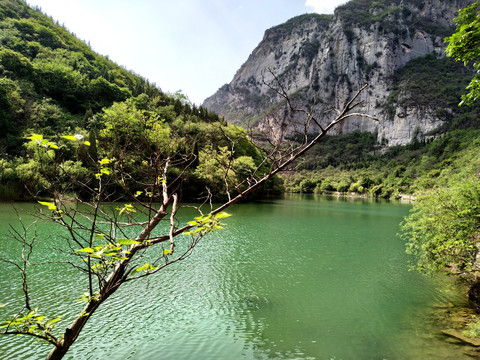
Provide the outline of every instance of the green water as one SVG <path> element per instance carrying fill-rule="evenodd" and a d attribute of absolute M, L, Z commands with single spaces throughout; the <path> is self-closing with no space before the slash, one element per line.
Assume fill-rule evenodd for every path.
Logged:
<path fill-rule="evenodd" d="M 435 280 L 407 270 L 408 259 L 401 241 L 396 235 L 400 221 L 409 212 L 410 206 L 392 202 L 292 196 L 284 200 L 252 204 L 240 204 L 228 210 L 234 215 L 227 219 L 227 228 L 203 240 L 188 259 L 165 270 L 149 280 L 126 285 L 100 308 L 65 358 L 78 360 L 91 359 L 379 359 L 461 359 L 462 353 L 438 337 L 439 330 L 425 325 L 424 316 L 435 303 L 460 301 L 457 295 L 444 291 Z M 76 277 L 73 269 L 57 264 L 39 267 L 33 275 L 32 293 L 38 300 L 33 303 L 49 315 L 65 314 L 65 327 L 80 310 L 82 304 L 72 300 L 85 290 L 83 279 Z M 43 359 L 50 347 L 23 337 L 0 337 L 0 359 Z M 11 304 L 0 312 L 3 317 L 21 293 L 18 277 L 12 268 L 0 263 L 1 303 Z M 55 230 L 44 226 L 38 232 L 49 235 L 49 242 L 41 244 L 36 259 L 54 259 L 50 246 L 61 240 Z M 10 204 L 0 204 L 0 235 L 6 232 L 8 222 L 13 222 L 15 217 Z M 4 235 L 0 240 L 0 252 L 11 257 L 15 247 Z"/>

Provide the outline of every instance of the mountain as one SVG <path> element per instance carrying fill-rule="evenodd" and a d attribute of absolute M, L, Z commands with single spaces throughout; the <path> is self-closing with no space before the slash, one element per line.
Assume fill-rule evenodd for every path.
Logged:
<path fill-rule="evenodd" d="M 434 136 L 462 112 L 457 106 L 473 72 L 445 57 L 445 38 L 455 30 L 453 20 L 458 10 L 471 4 L 472 0 L 446 0 L 428 1 L 406 0 L 381 0 L 377 1 L 353 0 L 337 8 L 334 15 L 307 14 L 293 18 L 281 25 L 268 29 L 260 43 L 237 72 L 231 82 L 223 86 L 213 95 L 205 100 L 203 106 L 217 113 L 231 123 L 254 126 L 260 129 L 277 122 L 279 130 L 283 119 L 292 116 L 287 110 L 285 102 L 267 86 L 276 75 L 297 107 L 311 109 L 318 118 L 327 123 L 332 115 L 328 111 L 332 106 L 339 108 L 366 82 L 369 86 L 362 96 L 364 111 L 378 118 L 378 123 L 368 119 L 350 118 L 335 129 L 337 134 L 365 131 L 375 134 L 378 142 L 390 146 L 406 144 L 413 140 L 424 140 Z"/>

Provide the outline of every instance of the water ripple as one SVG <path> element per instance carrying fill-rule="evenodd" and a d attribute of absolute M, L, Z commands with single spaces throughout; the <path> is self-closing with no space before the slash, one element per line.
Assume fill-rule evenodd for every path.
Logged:
<path fill-rule="evenodd" d="M 384 358 L 391 360 L 398 359 L 399 342 L 408 346 L 413 342 L 415 322 L 412 316 L 437 301 L 450 301 L 452 295 L 439 291 L 435 283 L 407 270 L 407 260 L 403 246 L 395 236 L 401 218 L 409 208 L 383 203 L 347 203 L 316 200 L 312 201 L 282 201 L 265 204 L 243 204 L 235 208 L 226 229 L 204 239 L 186 261 L 172 265 L 148 280 L 126 284 L 98 309 L 66 357 L 71 360 L 127 359 L 131 360 L 182 359 L 342 359 Z M 66 326 L 81 310 L 83 303 L 74 300 L 87 286 L 85 277 L 71 276 L 75 269 L 54 265 L 38 268 L 32 275 L 32 292 L 36 305 L 48 314 L 62 313 L 65 317 L 60 327 Z M 49 351 L 49 346 L 18 338 L 0 338 L 0 358 L 19 360 L 35 359 Z M 21 291 L 11 270 L 0 264 L 0 286 L 6 290 L 0 302 L 8 302 L 12 309 L 21 305 Z"/>

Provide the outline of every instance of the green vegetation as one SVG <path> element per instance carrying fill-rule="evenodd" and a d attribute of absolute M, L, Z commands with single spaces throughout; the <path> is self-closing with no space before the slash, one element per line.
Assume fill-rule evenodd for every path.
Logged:
<path fill-rule="evenodd" d="M 365 0 L 356 0 L 350 1 L 336 8 L 335 13 L 341 17 L 343 21 L 350 25 L 355 24 L 365 28 L 369 28 L 373 25 L 378 26 L 379 29 L 387 33 L 393 33 L 397 39 L 403 37 L 407 36 L 409 30 L 415 28 L 422 29 L 431 34 L 443 37 L 451 35 L 452 32 L 450 28 L 441 25 L 433 19 L 429 20 L 417 17 L 412 12 L 408 7 L 415 6 L 421 10 L 425 5 L 423 1 L 410 1 L 406 7 L 401 0 L 379 0 L 375 1 Z"/>
<path fill-rule="evenodd" d="M 465 335 L 471 338 L 475 338 L 479 336 L 480 334 L 480 321 L 476 315 L 472 315 L 472 320 L 471 322 L 467 324 L 466 328 L 463 332 Z"/>
<path fill-rule="evenodd" d="M 48 178 L 55 172 L 53 161 L 45 168 L 40 167 L 40 155 L 28 141 L 28 137 L 37 132 L 60 146 L 60 162 L 76 179 L 86 179 L 92 176 L 96 170 L 95 162 L 100 153 L 106 154 L 111 144 L 119 135 L 132 136 L 141 126 L 145 129 L 160 126 L 162 130 L 158 135 L 164 137 L 166 143 L 170 134 L 175 134 L 175 140 L 185 144 L 185 137 L 195 138 L 195 149 L 180 149 L 185 155 L 194 151 L 197 158 L 192 169 L 182 173 L 186 186 L 183 195 L 186 199 L 200 194 L 207 185 L 217 200 L 226 184 L 211 154 L 233 157 L 233 171 L 245 172 L 247 168 L 258 165 L 261 157 L 241 129 L 228 125 L 214 113 L 192 105 L 183 93 L 165 94 L 145 79 L 117 65 L 108 59 L 93 52 L 88 45 L 78 39 L 41 12 L 31 9 L 22 0 L 10 0 L 0 3 L 0 128 L 0 200 L 21 200 L 45 194 L 54 181 L 69 183 L 68 177 L 54 179 Z M 92 147 L 82 146 L 77 153 L 62 136 L 77 134 L 90 142 Z M 281 184 L 276 180 L 277 185 L 263 189 L 263 194 L 281 191 Z M 235 153 L 225 147 L 229 140 L 236 141 Z M 77 192 L 77 188 L 71 185 L 70 192 Z M 132 159 L 139 154 L 131 153 Z"/>
<path fill-rule="evenodd" d="M 456 121 L 455 126 L 451 126 L 452 130 L 460 125 L 463 129 L 476 124 L 469 124 L 465 122 L 465 116 L 473 115 L 475 119 L 479 113 L 480 106 L 469 108 L 455 108 L 460 101 L 460 96 L 464 89 L 472 78 L 472 72 L 460 64 L 456 63 L 448 58 L 438 58 L 433 54 L 427 54 L 426 56 L 417 58 L 410 61 L 402 68 L 397 71 L 394 76 L 394 87 L 391 92 L 387 101 L 383 106 L 387 114 L 393 115 L 398 109 L 403 110 L 409 107 L 416 106 L 433 108 L 438 107 L 437 113 L 440 117 L 449 122 L 456 116 L 463 116 L 462 121 Z M 454 109 L 453 112 L 442 109 Z"/>
<path fill-rule="evenodd" d="M 480 147 L 480 137 L 477 129 L 450 132 L 444 141 L 443 154 L 448 150 L 449 155 L 440 157 L 437 161 L 445 164 L 444 168 L 438 167 L 430 171 L 434 176 L 433 185 L 421 192 L 412 211 L 403 224 L 402 235 L 407 241 L 407 251 L 416 255 L 417 268 L 422 271 L 433 271 L 447 268 L 471 282 L 472 286 L 469 292 L 469 298 L 476 306 L 480 306 L 480 298 L 478 292 L 479 282 L 476 274 L 480 267 L 478 259 L 480 232 L 480 162 L 477 157 Z M 474 66 L 478 71 L 478 46 L 480 30 L 479 13 L 480 5 L 477 3 L 461 11 L 456 20 L 458 24 L 456 32 L 450 39 L 448 55 L 465 61 L 465 65 L 470 61 L 475 61 Z M 463 103 L 472 104 L 478 97 L 478 74 L 469 85 L 469 94 L 463 96 Z M 466 332 L 469 336 L 478 336 L 478 321 L 470 323 Z M 442 144 L 433 144 L 432 150 L 442 149 Z"/>
<path fill-rule="evenodd" d="M 295 28 L 301 23 L 307 21 L 316 21 L 319 26 L 324 27 L 328 26 L 333 19 L 333 15 L 321 14 L 304 14 L 292 18 L 280 25 L 278 25 L 266 30 L 265 35 L 268 38 L 274 41 L 279 39 L 287 34 L 290 34 L 294 28 Z"/>
<path fill-rule="evenodd" d="M 416 255 L 418 269 L 424 271 L 437 270 L 452 267 L 455 272 L 471 272 L 478 269 L 476 259 L 480 220 L 480 182 L 472 176 L 466 178 L 450 180 L 446 186 L 424 192 L 416 201 L 414 209 L 406 220 L 403 226 L 403 235 L 407 241 L 407 251 Z"/>
<path fill-rule="evenodd" d="M 318 144 L 312 152 L 317 156 L 306 156 L 298 166 L 299 172 L 286 178 L 285 183 L 287 191 L 309 193 L 354 193 L 370 197 L 397 198 L 403 195 L 415 195 L 427 190 L 448 185 L 449 179 L 473 176 L 480 167 L 480 163 L 476 155 L 480 149 L 480 130 L 476 129 L 452 131 L 429 142 L 414 141 L 406 146 L 391 147 L 384 153 L 379 152 L 373 134 L 355 132 L 350 134 L 327 138 L 322 144 Z M 311 185 L 304 187 L 305 182 Z"/>
<path fill-rule="evenodd" d="M 458 61 L 462 61 L 465 64 L 472 62 L 477 73 L 471 81 L 468 87 L 469 93 L 462 96 L 462 102 L 468 105 L 472 105 L 480 96 L 480 3 L 476 2 L 470 6 L 460 11 L 458 16 L 455 20 L 457 27 L 455 33 L 450 37 L 445 40 L 448 42 L 447 55 Z"/>

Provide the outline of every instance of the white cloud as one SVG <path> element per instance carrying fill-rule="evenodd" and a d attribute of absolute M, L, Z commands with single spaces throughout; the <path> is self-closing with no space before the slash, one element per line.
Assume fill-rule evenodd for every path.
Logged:
<path fill-rule="evenodd" d="M 333 14 L 334 9 L 338 6 L 345 3 L 348 0 L 306 0 L 305 6 L 313 8 L 313 11 L 320 14 Z"/>

